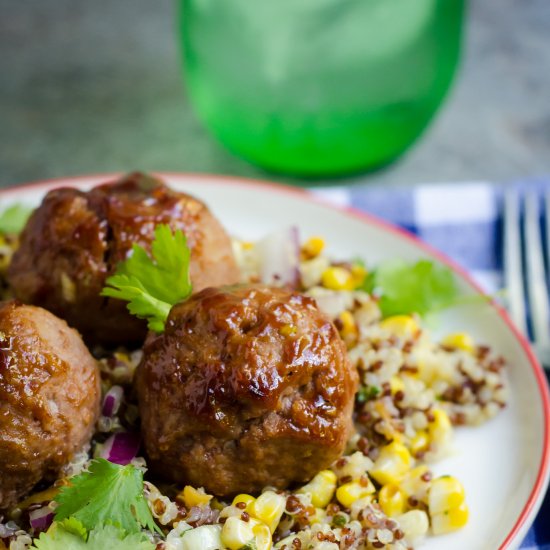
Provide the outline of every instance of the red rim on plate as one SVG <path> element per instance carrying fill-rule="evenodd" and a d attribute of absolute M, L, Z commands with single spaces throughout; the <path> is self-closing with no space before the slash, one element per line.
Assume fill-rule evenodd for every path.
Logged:
<path fill-rule="evenodd" d="M 421 240 L 411 233 L 382 219 L 354 208 L 338 206 L 316 196 L 304 189 L 266 181 L 221 175 L 194 173 L 158 172 L 154 174 L 161 178 L 194 181 L 198 180 L 203 184 L 213 183 L 217 184 L 222 183 L 242 187 L 260 187 L 278 193 L 288 194 L 302 199 L 308 202 L 315 202 L 327 208 L 348 214 L 368 224 L 377 226 L 407 240 L 453 270 L 475 291 L 484 294 L 482 290 L 465 269 L 441 252 Z M 505 550 L 525 526 L 527 519 L 542 502 L 550 471 L 550 394 L 544 372 L 527 340 L 514 325 L 505 310 L 494 302 L 490 304 L 493 307 L 520 344 L 534 373 L 543 406 L 544 432 L 543 451 L 536 480 L 528 499 L 516 522 L 498 550 Z M 122 173 L 104 173 L 84 176 L 51 179 L 0 189 L 0 197 L 16 194 L 22 191 L 42 191 L 62 186 L 76 187 L 90 183 L 101 183 L 121 177 Z"/>

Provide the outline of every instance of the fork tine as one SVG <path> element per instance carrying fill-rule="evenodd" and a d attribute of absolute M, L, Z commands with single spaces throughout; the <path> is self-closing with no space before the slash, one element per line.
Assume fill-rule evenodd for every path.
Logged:
<path fill-rule="evenodd" d="M 521 251 L 519 199 L 517 194 L 512 191 L 507 191 L 504 197 L 504 263 L 505 285 L 507 292 L 508 309 L 513 320 L 516 325 L 523 334 L 526 334 L 525 308 L 524 303 Z"/>
<path fill-rule="evenodd" d="M 525 225 L 527 294 L 529 302 L 534 341 L 537 346 L 550 346 L 550 315 L 548 301 L 549 299 L 545 275 L 542 243 L 539 220 L 539 209 L 538 196 L 533 192 L 526 194 L 525 205 Z"/>

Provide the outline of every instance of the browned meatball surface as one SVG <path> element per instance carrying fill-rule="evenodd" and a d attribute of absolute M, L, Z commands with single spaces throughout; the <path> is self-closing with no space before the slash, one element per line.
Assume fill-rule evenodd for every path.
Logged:
<path fill-rule="evenodd" d="M 100 381 L 98 367 L 76 331 L 68 327 L 66 323 L 44 309 L 4 301 L 0 306 L 0 509 L 12 506 L 41 479 L 53 480 L 62 466 L 70 461 L 73 455 L 90 439 L 99 410 L 100 396 Z"/>
<path fill-rule="evenodd" d="M 154 237 L 154 230 L 157 224 L 169 224 L 173 230 L 180 229 L 186 234 L 191 253 L 190 275 L 195 292 L 205 287 L 238 282 L 239 274 L 232 252 L 230 239 L 220 224 L 203 203 L 192 197 L 172 190 L 159 180 L 140 174 L 132 174 L 119 181 L 98 186 L 87 192 L 66 188 L 57 189 L 48 193 L 39 208 L 34 212 L 22 234 L 20 246 L 13 258 L 8 274 L 9 282 L 17 298 L 25 302 L 41 306 L 55 313 L 81 332 L 88 343 L 109 345 L 126 344 L 130 345 L 141 344 L 146 334 L 146 323 L 130 315 L 123 301 L 99 296 L 107 278 L 115 271 L 117 263 L 127 258 L 134 242 L 149 250 Z"/>
<path fill-rule="evenodd" d="M 161 474 L 173 481 L 203 487 L 217 495 L 257 491 L 267 485 L 283 488 L 294 482 L 306 481 L 341 455 L 351 430 L 351 418 L 357 375 L 348 359 L 346 348 L 333 324 L 319 311 L 312 299 L 286 290 L 259 286 L 218 288 L 207 288 L 171 310 L 164 334 L 150 339 L 146 344 L 136 380 L 144 441 L 150 464 Z"/>

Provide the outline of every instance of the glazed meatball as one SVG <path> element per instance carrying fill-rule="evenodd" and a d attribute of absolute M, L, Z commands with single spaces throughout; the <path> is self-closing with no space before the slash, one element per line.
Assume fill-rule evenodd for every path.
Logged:
<path fill-rule="evenodd" d="M 97 364 L 85 346 L 80 336 L 63 321 L 44 309 L 15 302 L 2 302 L 0 306 L 0 511 L 13 505 L 42 479 L 53 481 L 60 470 L 90 439 L 99 410 L 100 398 L 100 379 Z"/>
<path fill-rule="evenodd" d="M 358 375 L 350 364 L 345 346 L 333 324 L 319 311 L 312 299 L 283 289 L 261 286 L 206 289 L 171 309 L 164 334 L 149 339 L 145 346 L 143 360 L 138 368 L 136 382 L 142 425 L 142 434 L 150 464 L 162 475 L 175 482 L 202 486 L 218 496 L 257 491 L 267 485 L 283 488 L 294 482 L 306 481 L 341 455 L 352 428 L 351 414 Z"/>
<path fill-rule="evenodd" d="M 141 345 L 146 333 L 146 323 L 128 314 L 125 302 L 99 296 L 107 277 L 114 273 L 117 263 L 127 258 L 134 242 L 149 250 L 154 237 L 154 230 L 157 224 L 169 224 L 173 230 L 180 229 L 185 233 L 191 252 L 190 273 L 195 292 L 205 287 L 238 282 L 239 274 L 232 252 L 231 242 L 221 225 L 202 202 L 186 194 L 175 192 L 158 180 L 141 174 L 132 174 L 119 181 L 98 186 L 87 192 L 66 188 L 57 189 L 48 193 L 40 207 L 34 212 L 22 234 L 20 247 L 15 254 L 9 269 L 8 278 L 16 298 L 48 309 L 79 330 L 89 344 L 118 345 Z"/>

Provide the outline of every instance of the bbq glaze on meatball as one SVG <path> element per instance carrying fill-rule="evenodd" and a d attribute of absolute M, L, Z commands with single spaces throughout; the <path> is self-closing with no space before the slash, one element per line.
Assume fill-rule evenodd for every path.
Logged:
<path fill-rule="evenodd" d="M 169 224 L 173 230 L 180 229 L 186 234 L 191 253 L 190 274 L 195 291 L 209 286 L 236 283 L 240 276 L 234 259 L 230 240 L 223 228 L 202 202 L 188 195 L 171 190 L 160 180 L 136 173 L 117 181 L 98 186 L 87 192 L 66 188 L 50 191 L 28 222 L 21 236 L 21 242 L 9 268 L 8 279 L 16 297 L 24 302 L 44 307 L 62 318 L 81 332 L 88 343 L 110 345 L 124 344 L 133 345 L 142 343 L 146 333 L 146 323 L 130 315 L 123 301 L 99 296 L 107 277 L 115 271 L 117 263 L 127 258 L 134 242 L 149 250 L 154 237 L 154 230 L 157 224 Z"/>
<path fill-rule="evenodd" d="M 97 365 L 76 331 L 68 327 L 65 321 L 38 307 L 22 305 L 14 301 L 0 303 L 0 510 L 12 506 L 42 479 L 54 480 L 62 466 L 70 461 L 74 453 L 82 448 L 90 439 L 99 410 L 100 398 L 100 379 Z"/>
<path fill-rule="evenodd" d="M 175 482 L 202 486 L 217 495 L 258 491 L 267 485 L 283 488 L 294 482 L 306 481 L 341 455 L 352 428 L 351 418 L 357 375 L 348 359 L 346 348 L 335 327 L 318 309 L 312 299 L 283 289 L 260 286 L 208 288 L 172 308 L 163 335 L 148 339 L 136 378 L 143 437 L 150 464 L 162 475 Z"/>

